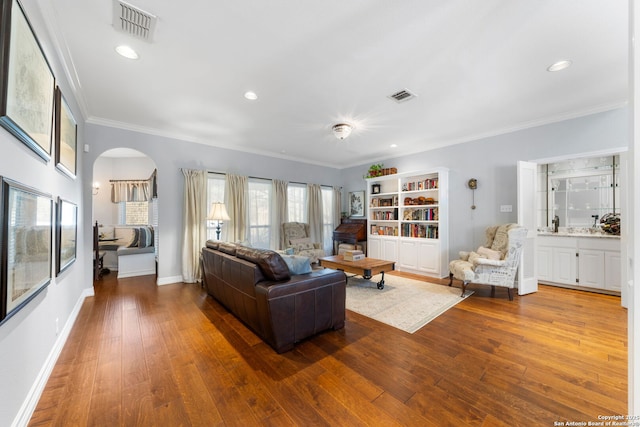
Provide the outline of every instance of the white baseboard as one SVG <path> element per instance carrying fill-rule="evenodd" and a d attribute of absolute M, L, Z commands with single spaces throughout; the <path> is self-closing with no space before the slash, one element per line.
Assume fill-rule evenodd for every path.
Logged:
<path fill-rule="evenodd" d="M 124 272 L 123 270 L 119 270 L 118 273 L 117 277 L 118 279 L 131 277 L 147 275 L 154 275 L 156 274 L 155 267 L 154 269 L 148 270 L 144 270 L 134 271 Z"/>
<path fill-rule="evenodd" d="M 183 282 L 183 278 L 180 274 L 180 276 L 172 276 L 160 278 L 157 279 L 157 285 L 159 286 Z"/>
<path fill-rule="evenodd" d="M 60 332 L 45 362 L 12 424 L 12 427 L 18 427 L 27 426 L 30 419 L 35 409 L 52 371 L 65 344 L 81 308 L 85 298 L 94 296 L 94 291 L 93 286 L 83 290 L 62 330 Z"/>

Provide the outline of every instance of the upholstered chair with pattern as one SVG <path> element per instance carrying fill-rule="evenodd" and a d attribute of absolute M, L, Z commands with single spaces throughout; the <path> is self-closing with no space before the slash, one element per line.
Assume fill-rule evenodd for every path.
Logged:
<path fill-rule="evenodd" d="M 454 278 L 462 281 L 462 297 L 464 295 L 468 284 L 472 283 L 492 286 L 491 296 L 495 297 L 495 286 L 507 288 L 509 300 L 513 300 L 512 289 L 516 288 L 516 275 L 520 262 L 523 245 L 527 233 L 527 229 L 512 223 L 486 228 L 486 235 L 487 239 L 484 245 L 479 247 L 476 251 L 459 253 L 460 259 L 451 261 L 449 265 L 450 275 L 449 287 L 451 286 Z"/>
<path fill-rule="evenodd" d="M 319 258 L 324 257 L 325 254 L 322 243 L 311 242 L 309 230 L 309 224 L 296 222 L 282 223 L 282 233 L 284 240 L 285 246 L 283 249 L 290 251 L 294 255 L 304 256 L 308 257 L 311 263 L 317 263 Z"/>

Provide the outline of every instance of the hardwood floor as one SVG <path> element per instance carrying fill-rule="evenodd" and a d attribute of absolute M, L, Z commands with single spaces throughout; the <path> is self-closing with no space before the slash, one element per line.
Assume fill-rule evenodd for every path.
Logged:
<path fill-rule="evenodd" d="M 506 291 L 498 289 L 493 299 L 489 287 L 469 286 L 477 292 L 412 335 L 348 311 L 345 329 L 325 333 L 297 345 L 294 350 L 279 356 L 195 284 L 176 284 L 157 287 L 153 276 L 117 280 L 112 273 L 95 284 L 95 296 L 86 300 L 29 425 L 84 426 L 203 426 L 294 425 L 541 426 L 553 426 L 556 421 L 598 421 L 598 415 L 627 414 L 627 341 L 626 310 L 620 307 L 620 298 L 545 286 L 538 293 L 508 301 Z"/>

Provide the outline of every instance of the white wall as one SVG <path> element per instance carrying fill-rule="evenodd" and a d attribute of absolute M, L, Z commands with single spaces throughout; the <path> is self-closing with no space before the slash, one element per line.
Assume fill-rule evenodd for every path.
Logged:
<path fill-rule="evenodd" d="M 479 140 L 416 154 L 381 161 L 387 167 L 396 167 L 400 173 L 422 170 L 442 166 L 450 169 L 449 219 L 450 259 L 457 258 L 458 251 L 471 249 L 484 243 L 484 229 L 490 225 L 516 221 L 516 165 L 519 160 L 532 161 L 557 157 L 578 155 L 614 149 L 626 150 L 628 146 L 628 108 L 623 108 Z M 362 177 L 367 171 L 369 163 L 361 166 L 345 169 L 343 173 L 344 193 L 365 188 L 365 182 Z M 470 209 L 472 202 L 472 191 L 465 185 L 470 178 L 478 178 L 478 187 L 475 193 L 475 210 Z M 500 213 L 500 205 L 513 205 L 513 213 Z"/>
<path fill-rule="evenodd" d="M 149 178 L 156 166 L 154 162 L 148 157 L 135 157 L 117 158 L 100 156 L 95 160 L 92 177 L 92 182 L 100 182 L 100 188 L 96 195 L 94 195 L 92 200 L 93 212 L 92 223 L 98 222 L 105 225 L 118 223 L 118 209 L 119 205 L 111 202 L 111 186 L 108 180 L 145 180 Z"/>
<path fill-rule="evenodd" d="M 39 381 L 44 379 L 41 372 L 52 352 L 56 352 L 57 339 L 64 336 L 70 326 L 69 321 L 83 293 L 92 293 L 91 258 L 91 249 L 84 247 L 80 238 L 76 262 L 58 276 L 53 278 L 49 286 L 15 315 L 0 326 L 0 425 L 9 426 L 22 413 L 21 406 L 36 402 L 31 388 Z M 46 163 L 22 143 L 3 129 L 0 129 L 0 175 L 14 180 L 50 194 L 54 199 L 59 196 L 77 204 L 81 213 L 85 207 L 86 193 L 83 188 L 82 149 L 78 154 L 78 175 L 76 179 L 72 179 L 57 171 L 53 159 Z M 71 90 L 53 50 L 40 13 L 32 2 L 23 2 L 28 16 L 53 70 L 56 79 L 78 123 L 78 146 L 82 147 L 84 129 L 81 116 Z M 88 226 L 83 216 L 79 215 L 79 233 Z M 56 318 L 61 332 L 56 336 Z M 52 266 L 52 276 L 55 270 Z"/>

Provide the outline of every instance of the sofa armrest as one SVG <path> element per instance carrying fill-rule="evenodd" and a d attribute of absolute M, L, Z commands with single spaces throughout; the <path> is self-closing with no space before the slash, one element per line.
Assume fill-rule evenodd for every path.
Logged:
<path fill-rule="evenodd" d="M 345 319 L 346 277 L 342 271 L 327 269 L 323 269 L 304 274 L 292 276 L 289 280 L 280 282 L 262 281 L 256 285 L 256 299 L 259 317 L 265 321 L 265 340 L 279 353 L 290 350 L 296 342 L 322 331 L 329 329 L 339 329 L 343 327 Z"/>

